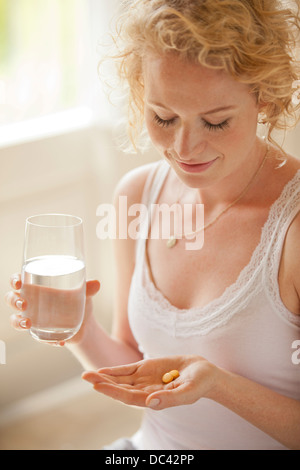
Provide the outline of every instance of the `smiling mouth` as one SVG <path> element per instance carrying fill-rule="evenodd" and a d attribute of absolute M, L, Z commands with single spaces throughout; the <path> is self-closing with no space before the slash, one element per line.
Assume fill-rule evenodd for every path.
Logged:
<path fill-rule="evenodd" d="M 217 161 L 219 157 L 216 157 L 216 158 L 210 161 L 202 163 L 185 163 L 178 161 L 177 162 L 178 166 L 185 171 L 195 173 L 204 171 L 209 168 Z"/>

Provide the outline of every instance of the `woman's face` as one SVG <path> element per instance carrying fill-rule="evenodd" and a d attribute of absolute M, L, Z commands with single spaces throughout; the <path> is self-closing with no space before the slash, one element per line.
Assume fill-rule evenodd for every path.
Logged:
<path fill-rule="evenodd" d="M 155 147 L 163 154 L 182 181 L 191 187 L 206 187 L 236 172 L 252 170 L 251 156 L 257 151 L 258 140 L 256 134 L 259 109 L 254 96 L 250 94 L 247 86 L 235 81 L 225 72 L 211 69 L 185 61 L 177 56 L 169 54 L 164 56 L 149 56 L 144 63 L 145 111 L 146 125 L 151 139 Z"/>

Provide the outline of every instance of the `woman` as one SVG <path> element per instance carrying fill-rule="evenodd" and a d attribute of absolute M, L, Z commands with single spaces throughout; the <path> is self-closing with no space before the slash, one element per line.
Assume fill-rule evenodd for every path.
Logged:
<path fill-rule="evenodd" d="M 132 138 L 138 134 L 144 117 L 149 136 L 163 158 L 161 162 L 141 167 L 125 176 L 116 189 L 115 202 L 117 210 L 120 196 L 128 196 L 128 206 L 135 203 L 177 205 L 178 207 L 204 205 L 205 225 L 194 229 L 195 233 L 187 233 L 178 222 L 169 241 L 151 235 L 157 232 L 158 217 L 144 223 L 142 229 L 146 237 L 114 241 L 117 265 L 115 315 L 112 335 L 108 336 L 96 322 L 92 314 L 92 296 L 100 289 L 97 281 L 87 282 L 87 301 L 85 322 L 77 336 L 66 344 L 87 369 L 102 369 L 83 373 L 83 378 L 94 384 L 95 389 L 127 404 L 146 407 L 142 428 L 133 438 L 110 448 L 160 449 L 300 449 L 300 368 L 292 360 L 293 346 L 300 336 L 300 161 L 275 145 L 270 135 L 274 129 L 287 127 L 286 120 L 299 108 L 295 88 L 299 76 L 296 59 L 292 54 L 299 31 L 299 16 L 294 3 L 289 9 L 276 0 L 139 0 L 129 3 L 120 30 L 123 47 L 119 55 L 121 76 L 129 82 Z M 26 301 L 16 290 L 7 295 L 10 304 L 26 311 Z M 204 233 L 204 242 L 199 249 L 186 250 L 186 242 Z M 31 321 L 14 314 L 12 322 L 15 328 L 28 328 Z M 257 136 L 257 122 L 264 122 L 269 130 L 267 142 Z M 179 377 L 167 384 L 162 383 L 162 374 L 174 369 L 179 370 Z M 14 289 L 20 288 L 19 276 L 13 276 Z M 195 218 L 195 212 L 191 212 L 189 223 Z"/>

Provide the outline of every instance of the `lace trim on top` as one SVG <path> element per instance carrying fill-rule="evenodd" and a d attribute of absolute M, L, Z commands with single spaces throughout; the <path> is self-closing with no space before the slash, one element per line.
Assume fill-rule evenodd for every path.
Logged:
<path fill-rule="evenodd" d="M 169 301 L 156 287 L 150 277 L 145 255 L 146 237 L 138 241 L 140 245 L 135 273 L 135 285 L 134 296 L 138 305 L 146 304 L 148 308 L 143 310 L 143 315 L 152 326 L 180 338 L 192 335 L 205 335 L 217 327 L 223 326 L 235 315 L 247 306 L 251 300 L 260 292 L 264 290 L 262 275 L 266 261 L 272 274 L 269 286 L 270 295 L 274 304 L 274 298 L 279 312 L 293 324 L 300 325 L 300 318 L 288 311 L 280 299 L 277 276 L 280 254 L 278 240 L 282 246 L 285 234 L 281 228 L 288 226 L 291 212 L 300 202 L 300 169 L 293 178 L 287 183 L 278 199 L 274 202 L 270 209 L 268 218 L 262 229 L 261 240 L 253 253 L 249 263 L 243 268 L 235 282 L 226 288 L 221 295 L 203 307 L 194 307 L 190 309 L 180 309 L 173 305 Z M 160 181 L 159 187 L 156 186 L 155 197 L 148 200 L 149 204 L 155 201 L 164 180 Z M 270 249 L 270 238 L 275 249 Z M 148 234 L 148 222 L 146 229 Z M 271 256 L 267 257 L 271 250 Z"/>

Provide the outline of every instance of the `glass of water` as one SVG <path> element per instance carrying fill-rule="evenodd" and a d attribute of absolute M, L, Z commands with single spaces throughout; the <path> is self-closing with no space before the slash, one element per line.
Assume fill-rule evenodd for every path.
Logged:
<path fill-rule="evenodd" d="M 21 295 L 27 302 L 26 317 L 30 318 L 31 322 L 30 334 L 37 340 L 48 342 L 56 342 L 68 340 L 76 334 L 80 328 L 84 317 L 86 288 L 83 231 L 83 224 L 81 219 L 75 216 L 62 214 L 44 214 L 29 217 L 26 221 L 23 263 L 21 276 L 22 282 Z"/>

